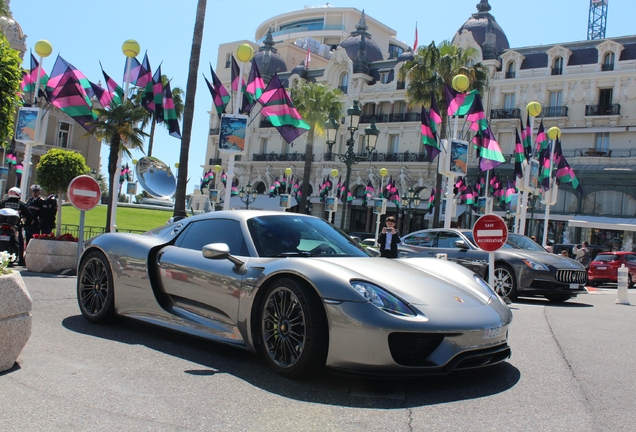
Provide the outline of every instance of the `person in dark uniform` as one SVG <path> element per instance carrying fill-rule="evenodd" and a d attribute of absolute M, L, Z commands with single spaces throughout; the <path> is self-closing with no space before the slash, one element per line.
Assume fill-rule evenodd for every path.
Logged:
<path fill-rule="evenodd" d="M 20 201 L 21 195 L 21 190 L 16 187 L 11 187 L 8 192 L 8 197 L 0 203 L 0 208 L 8 208 L 16 210 L 20 214 L 21 218 L 25 219 L 25 224 L 30 225 L 32 219 L 32 215 L 26 204 Z M 18 229 L 19 233 L 19 265 L 25 265 L 24 258 L 24 239 L 22 231 L 23 227 L 19 225 Z"/>
<path fill-rule="evenodd" d="M 44 200 L 41 196 L 41 186 L 34 184 L 30 187 L 32 195 L 26 203 L 27 206 L 32 215 L 31 223 L 25 226 L 27 246 L 34 234 L 40 234 L 40 218 L 42 210 L 44 204 Z"/>
<path fill-rule="evenodd" d="M 55 227 L 56 216 L 57 210 L 57 198 L 54 194 L 50 194 L 44 201 L 44 202 L 40 216 L 40 230 L 41 234 L 50 234 Z"/>
<path fill-rule="evenodd" d="M 385 222 L 387 226 L 382 229 L 382 233 L 379 235 L 378 242 L 382 257 L 393 258 L 398 258 L 398 251 L 397 246 L 401 241 L 399 233 L 395 228 L 396 224 L 396 219 L 392 216 L 388 216 Z"/>

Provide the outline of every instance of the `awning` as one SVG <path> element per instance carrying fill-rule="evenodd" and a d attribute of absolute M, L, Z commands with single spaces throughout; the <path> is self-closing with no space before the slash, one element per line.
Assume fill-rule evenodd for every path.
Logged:
<path fill-rule="evenodd" d="M 250 202 L 249 207 L 250 210 L 260 210 L 281 211 L 285 211 L 285 209 L 279 206 L 280 200 L 279 196 L 271 197 L 270 199 L 269 195 L 257 195 L 256 200 L 252 202 Z M 230 200 L 230 209 L 246 209 L 246 204 L 241 201 L 239 196 L 232 196 Z M 292 207 L 297 204 L 296 199 L 292 197 Z"/>
<path fill-rule="evenodd" d="M 636 219 L 618 218 L 596 216 L 576 215 L 571 217 L 569 224 L 570 227 L 578 227 L 595 229 L 602 229 L 620 231 L 632 231 L 636 232 Z"/>

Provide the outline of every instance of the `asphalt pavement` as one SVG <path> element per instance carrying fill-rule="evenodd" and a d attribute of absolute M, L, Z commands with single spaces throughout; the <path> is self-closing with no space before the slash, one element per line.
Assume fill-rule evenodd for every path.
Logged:
<path fill-rule="evenodd" d="M 487 368 L 413 380 L 369 380 L 323 372 L 308 380 L 283 379 L 270 371 L 259 356 L 147 325 L 121 319 L 109 326 L 91 325 L 80 315 L 75 296 L 76 277 L 22 273 L 33 300 L 33 333 L 13 369 L 0 374 L 0 431 L 144 431 L 200 430 L 246 431 L 259 430 L 292 431 L 627 431 L 636 430 L 636 373 L 635 306 L 615 305 L 616 289 L 600 289 L 559 305 L 540 299 L 521 300 L 510 305 L 514 315 L 509 337 L 514 356 L 507 362 Z M 630 301 L 636 305 L 636 290 L 630 290 Z"/>

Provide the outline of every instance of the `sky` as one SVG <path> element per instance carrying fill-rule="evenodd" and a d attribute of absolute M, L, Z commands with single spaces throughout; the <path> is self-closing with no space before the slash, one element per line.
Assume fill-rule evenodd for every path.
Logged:
<path fill-rule="evenodd" d="M 14 19 L 19 23 L 27 37 L 27 49 L 32 49 L 38 40 L 45 39 L 53 45 L 53 54 L 42 63 L 49 73 L 58 54 L 81 71 L 93 82 L 104 81 L 100 70 L 100 61 L 108 74 L 121 84 L 126 59 L 120 48 L 126 39 L 135 39 L 141 47 L 139 62 L 147 51 L 153 72 L 161 62 L 163 73 L 172 79 L 171 87 L 180 86 L 185 93 L 197 0 L 111 0 L 104 2 L 81 0 L 12 0 L 10 4 Z M 226 0 L 208 0 L 195 102 L 195 112 L 191 137 L 188 171 L 188 193 L 197 188 L 203 172 L 212 99 L 201 74 L 209 75 L 209 63 L 216 65 L 219 44 L 241 40 L 254 41 L 254 32 L 259 25 L 275 16 L 309 6 L 318 6 L 327 4 L 286 0 L 264 1 L 245 0 L 241 2 Z M 590 0 L 490 0 L 491 13 L 507 35 L 511 48 L 586 40 Z M 331 3 L 334 7 L 354 7 L 395 30 L 398 39 L 412 45 L 417 24 L 420 45 L 451 39 L 457 30 L 476 10 L 477 0 L 401 0 L 398 7 L 387 7 L 390 3 L 384 0 Z M 636 14 L 636 0 L 608 0 L 607 37 L 635 35 L 633 19 Z M 152 154 L 173 167 L 179 159 L 181 141 L 169 136 L 165 128 L 157 127 Z M 106 173 L 108 146 L 102 144 L 101 155 L 102 172 Z M 30 68 L 27 53 L 23 67 Z M 133 158 L 141 158 L 143 153 L 133 153 Z"/>

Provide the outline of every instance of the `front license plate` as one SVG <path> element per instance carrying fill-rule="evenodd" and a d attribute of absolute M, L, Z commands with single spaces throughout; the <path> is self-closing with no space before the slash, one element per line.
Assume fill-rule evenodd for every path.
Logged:
<path fill-rule="evenodd" d="M 6 241 L 10 240 L 10 237 L 5 235 L 1 235 L 0 237 L 0 241 Z"/>
<path fill-rule="evenodd" d="M 600 266 L 595 268 L 598 270 L 607 270 L 607 267 L 603 266 Z"/>
<path fill-rule="evenodd" d="M 497 327 L 492 327 L 484 329 L 484 339 L 487 339 L 496 337 L 500 335 L 502 331 L 503 327 L 504 326 L 495 326 Z"/>
<path fill-rule="evenodd" d="M 569 286 L 570 289 L 578 289 L 579 287 L 579 285 L 574 283 L 571 283 Z"/>

